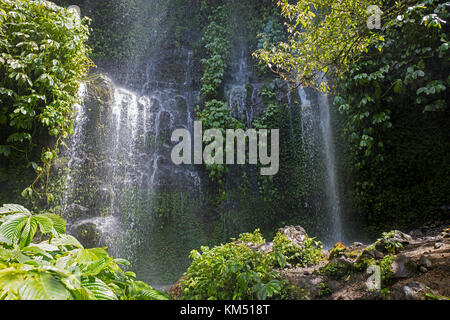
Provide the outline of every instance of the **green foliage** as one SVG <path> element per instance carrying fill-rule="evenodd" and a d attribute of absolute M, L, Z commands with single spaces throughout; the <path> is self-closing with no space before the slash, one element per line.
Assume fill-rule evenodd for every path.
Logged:
<path fill-rule="evenodd" d="M 392 268 L 392 264 L 396 257 L 395 255 L 386 255 L 378 264 L 380 268 L 382 285 L 385 286 L 389 284 L 390 284 L 391 278 L 392 272 L 393 274 Z"/>
<path fill-rule="evenodd" d="M 290 240 L 283 233 L 277 233 L 273 241 L 273 253 L 275 257 L 277 266 L 284 268 L 287 263 L 299 267 L 305 267 L 309 265 L 313 265 L 323 260 L 322 248 L 321 243 L 314 240 L 314 238 L 306 238 L 301 247 Z"/>
<path fill-rule="evenodd" d="M 3 76 L 0 80 L 0 101 L 2 105 L 0 109 L 0 156 L 10 157 L 17 154 L 33 168 L 39 177 L 49 175 L 50 164 L 58 155 L 58 145 L 73 131 L 72 107 L 77 101 L 77 95 L 81 80 L 87 75 L 88 69 L 92 64 L 88 57 L 90 50 L 86 45 L 89 33 L 86 19 L 81 20 L 74 12 L 70 12 L 47 1 L 38 1 L 22 0 L 18 1 L 0 0 L 0 72 Z M 31 161 L 32 149 L 37 146 L 36 138 L 44 133 L 56 139 L 56 146 L 53 150 L 42 146 L 42 152 L 39 160 Z M 31 196 L 36 192 L 34 185 L 37 180 L 23 192 L 23 196 Z"/>
<path fill-rule="evenodd" d="M 334 279 L 339 280 L 343 279 L 350 275 L 352 271 L 351 265 L 349 265 L 342 263 L 334 261 L 331 261 L 324 267 L 320 269 L 320 273 L 321 272 Z"/>
<path fill-rule="evenodd" d="M 359 61 L 338 82 L 339 92 L 334 104 L 346 117 L 345 134 L 350 144 L 353 173 L 356 178 L 354 190 L 356 205 L 366 216 L 368 224 L 379 227 L 375 232 L 385 229 L 423 223 L 427 219 L 439 216 L 438 208 L 450 200 L 445 190 L 449 188 L 447 177 L 450 171 L 448 159 L 449 137 L 446 128 L 450 113 L 447 107 L 449 78 L 448 26 L 444 23 L 450 19 L 447 5 L 439 1 L 428 0 L 412 5 L 394 19 L 385 19 L 382 38 L 372 40 L 368 53 L 361 53 Z"/>
<path fill-rule="evenodd" d="M 365 52 L 373 39 L 377 39 L 379 35 L 366 27 L 369 16 L 367 9 L 370 5 L 381 5 L 382 1 L 356 0 L 341 2 L 330 0 L 310 1 L 304 0 L 293 3 L 287 0 L 283 0 L 278 2 L 287 24 L 289 36 L 288 40 L 275 43 L 265 42 L 264 47 L 255 52 L 256 57 L 267 64 L 273 71 L 288 80 L 308 86 L 317 86 L 320 82 L 322 73 L 330 72 L 337 76 L 345 72 L 358 60 L 358 56 L 361 52 Z M 392 10 L 390 14 L 394 14 L 396 10 Z M 393 9 L 398 9 L 394 5 Z"/>
<path fill-rule="evenodd" d="M 242 242 L 246 244 L 250 244 L 261 245 L 265 243 L 265 240 L 261 234 L 259 229 L 257 229 L 252 233 L 244 233 L 240 235 L 238 241 Z"/>
<path fill-rule="evenodd" d="M 393 236 L 394 238 L 395 232 L 396 231 L 390 231 L 392 232 L 388 232 L 382 233 L 382 238 L 377 240 L 377 243 L 382 242 L 383 245 L 387 252 L 391 254 L 395 254 L 399 252 L 403 247 L 403 244 L 397 241 L 394 241 Z"/>
<path fill-rule="evenodd" d="M 320 297 L 326 297 L 331 295 L 332 294 L 332 290 L 333 289 L 329 288 L 328 283 L 324 282 L 325 283 L 320 283 L 318 287 L 319 289 L 318 294 L 316 294 Z"/>
<path fill-rule="evenodd" d="M 217 129 L 221 130 L 224 136 L 226 129 L 233 129 L 244 128 L 244 125 L 231 116 L 231 110 L 227 103 L 219 100 L 223 95 L 223 80 L 228 63 L 231 47 L 231 33 L 229 23 L 229 6 L 219 6 L 213 8 L 211 13 L 208 18 L 209 24 L 204 28 L 202 41 L 207 53 L 207 57 L 202 60 L 203 72 L 201 92 L 205 102 L 203 108 L 197 107 L 197 120 L 202 121 L 204 129 Z M 214 164 L 215 165 L 207 165 L 207 169 L 210 173 L 209 175 L 212 180 L 217 183 L 218 189 L 218 204 L 222 203 L 226 197 L 224 186 L 224 178 L 228 170 L 227 166 Z"/>
<path fill-rule="evenodd" d="M 192 263 L 182 281 L 182 299 L 209 299 L 213 300 L 220 299 L 224 300 L 228 299 L 239 300 L 247 299 L 251 300 L 255 299 L 264 300 L 268 298 L 281 299 L 294 296 L 293 289 L 286 281 L 282 279 L 280 274 L 273 270 L 273 255 L 251 249 L 247 244 L 250 242 L 255 244 L 264 242 L 258 229 L 252 234 L 243 234 L 235 241 L 215 248 L 201 247 L 201 253 L 195 250 L 191 252 Z"/>
<path fill-rule="evenodd" d="M 143 282 L 133 280 L 136 276 L 132 271 L 123 272 L 118 265 L 129 265 L 129 261 L 111 258 L 104 248 L 85 249 L 75 238 L 65 233 L 65 221 L 59 216 L 48 214 L 34 215 L 21 205 L 7 204 L 0 208 L 0 300 L 7 300 L 156 300 L 164 300 L 168 299 L 167 295 L 155 290 Z M 48 239 L 39 243 L 32 243 L 37 231 Z"/>

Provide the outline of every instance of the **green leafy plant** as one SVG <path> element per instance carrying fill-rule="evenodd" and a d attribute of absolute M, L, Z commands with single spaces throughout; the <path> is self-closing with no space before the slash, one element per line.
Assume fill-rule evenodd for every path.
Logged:
<path fill-rule="evenodd" d="M 388 232 L 382 233 L 382 238 L 377 241 L 378 242 L 382 242 L 382 243 L 384 247 L 390 254 L 394 254 L 398 253 L 402 248 L 403 250 L 403 244 L 399 242 L 394 240 L 393 238 L 395 234 L 395 231 L 392 231 Z"/>
<path fill-rule="evenodd" d="M 0 300 L 139 300 L 166 300 L 169 296 L 152 288 L 143 282 L 134 280 L 136 275 L 132 271 L 123 272 L 118 265 L 129 265 L 128 260 L 111 258 L 104 248 L 85 249 L 75 238 L 65 233 L 65 221 L 60 216 L 49 214 L 34 215 L 27 209 L 19 205 L 7 204 L 0 208 Z M 37 243 L 33 243 L 35 236 L 39 231 L 40 237 L 48 239 Z"/>
<path fill-rule="evenodd" d="M 290 287 L 272 267 L 272 257 L 261 251 L 254 250 L 245 244 L 249 242 L 256 243 L 261 242 L 261 235 L 257 229 L 253 234 L 245 234 L 233 242 L 213 248 L 201 247 L 201 253 L 195 250 L 191 252 L 190 256 L 193 260 L 182 281 L 182 292 L 181 299 L 199 299 L 224 300 L 228 299 L 239 300 L 252 299 L 264 300 L 268 298 L 276 299 L 288 294 Z"/>
<path fill-rule="evenodd" d="M 48 1 L 21 0 L 17 1 L 0 0 L 0 75 L 0 102 L 2 106 L 0 110 L 0 156 L 8 157 L 19 156 L 29 166 L 33 168 L 38 176 L 31 186 L 23 192 L 23 196 L 31 196 L 37 192 L 35 186 L 40 177 L 45 177 L 44 182 L 46 188 L 51 162 L 58 156 L 58 147 L 72 131 L 73 121 L 73 105 L 77 102 L 80 83 L 86 76 L 89 68 L 92 64 L 89 58 L 90 50 L 86 45 L 89 35 L 88 20 L 79 18 L 77 14 L 60 7 Z M 38 146 L 36 138 L 45 133 L 56 141 L 55 147 L 41 146 L 42 152 L 38 160 L 33 160 L 32 150 Z"/>
<path fill-rule="evenodd" d="M 273 250 L 275 257 L 277 266 L 284 268 L 286 265 L 288 263 L 292 265 L 300 267 L 304 267 L 310 264 L 316 264 L 323 260 L 322 248 L 321 243 L 317 241 L 313 238 L 308 238 L 303 242 L 301 246 L 294 243 L 290 240 L 285 235 L 281 233 L 277 233 L 273 241 Z"/>

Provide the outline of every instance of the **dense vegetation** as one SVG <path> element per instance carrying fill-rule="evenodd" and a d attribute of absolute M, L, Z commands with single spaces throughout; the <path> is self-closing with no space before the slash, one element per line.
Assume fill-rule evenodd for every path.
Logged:
<path fill-rule="evenodd" d="M 0 208 L 0 300 L 129 300 L 167 300 L 168 296 L 155 290 L 143 282 L 134 280 L 135 275 L 132 271 L 123 272 L 118 265 L 129 265 L 129 261 L 111 258 L 104 248 L 98 248 L 86 249 L 72 236 L 65 234 L 65 222 L 60 216 L 52 214 L 44 214 L 34 215 L 25 208 L 19 205 L 8 204 Z M 32 241 L 39 240 L 38 244 Z"/>
<path fill-rule="evenodd" d="M 337 134 L 340 187 L 345 218 L 355 234 L 372 236 L 394 228 L 410 229 L 426 222 L 445 218 L 439 208 L 449 203 L 450 176 L 449 85 L 449 2 L 434 0 L 379 1 L 361 0 L 338 1 L 327 0 L 307 1 L 197 0 L 145 1 L 141 0 L 55 1 L 60 6 L 78 4 L 91 19 L 78 17 L 75 12 L 42 0 L 0 0 L 0 204 L 19 201 L 40 214 L 34 215 L 22 206 L 6 205 L 0 209 L 0 299 L 165 299 L 169 297 L 136 280 L 134 272 L 121 270 L 120 265 L 129 266 L 127 261 L 110 257 L 105 248 L 86 249 L 74 238 L 66 233 L 60 205 L 63 180 L 51 176 L 51 166 L 73 129 L 73 106 L 77 101 L 81 82 L 86 79 L 93 60 L 102 70 L 123 84 L 128 68 L 134 68 L 154 54 L 182 48 L 193 51 L 193 91 L 199 92 L 195 102 L 195 119 L 203 121 L 203 128 L 251 128 L 281 129 L 280 173 L 274 177 L 256 176 L 256 170 L 219 165 L 201 167 L 210 184 L 201 199 L 192 200 L 190 193 L 157 190 L 149 201 L 149 190 L 124 191 L 120 209 L 136 216 L 124 214 L 123 221 L 150 231 L 156 239 L 152 259 L 160 263 L 153 272 L 164 274 L 164 282 L 175 282 L 187 262 L 185 251 L 207 245 L 191 252 L 192 263 L 181 282 L 181 299 L 295 299 L 303 297 L 276 271 L 289 267 L 304 267 L 324 260 L 319 243 L 309 237 L 301 248 L 274 230 L 285 225 L 300 224 L 313 234 L 323 231 L 325 186 L 321 184 L 323 171 L 303 140 L 302 109 L 297 87 L 314 87 L 334 96 L 334 128 Z M 255 59 L 248 62 L 251 75 L 246 88 L 246 103 L 257 97 L 255 107 L 263 109 L 251 124 L 232 116 L 233 107 L 227 100 L 226 86 L 232 77 L 232 60 L 235 48 L 246 48 Z M 370 265 L 380 266 L 384 284 L 388 283 L 392 261 L 399 248 L 388 240 L 393 234 L 384 233 L 387 254 L 380 262 L 370 257 L 355 264 L 353 268 L 362 273 Z M 368 29 L 368 5 L 378 5 L 382 10 L 381 29 Z M 322 269 L 323 273 L 338 279 L 347 277 L 351 271 L 333 262 Z M 95 166 L 88 171 L 92 184 L 83 191 L 92 203 L 96 198 Z M 273 240 L 273 250 L 268 254 L 253 248 L 266 243 L 262 235 Z M 256 227 L 261 229 L 224 245 L 216 245 Z M 107 216 L 111 200 L 106 194 L 104 207 L 96 213 Z M 337 245 L 331 252 L 331 257 L 343 254 L 345 246 Z M 96 243 L 99 239 L 94 228 L 85 230 Z M 164 66 L 162 71 L 176 78 L 170 66 Z M 354 221 L 364 221 L 363 228 L 354 228 Z M 102 138 L 96 138 L 94 149 L 101 143 Z"/>
<path fill-rule="evenodd" d="M 190 256 L 194 261 L 187 271 L 181 285 L 182 290 L 181 299 L 204 300 L 208 299 L 217 300 L 264 300 L 268 298 L 275 299 L 295 299 L 300 297 L 292 285 L 282 278 L 280 272 L 273 270 L 277 267 L 283 269 L 288 263 L 302 267 L 319 262 L 323 259 L 320 243 L 307 238 L 302 247 L 295 244 L 284 235 L 280 233 L 275 236 L 273 250 L 270 254 L 252 247 L 265 244 L 265 240 L 257 229 L 254 233 L 241 234 L 238 239 L 224 245 L 212 248 L 202 247 L 200 252 L 193 250 Z"/>
<path fill-rule="evenodd" d="M 2 105 L 0 112 L 0 155 L 2 164 L 11 164 L 16 167 L 21 166 L 32 167 L 38 176 L 22 194 L 31 197 L 35 193 L 42 192 L 46 193 L 51 164 L 59 152 L 59 146 L 72 131 L 73 119 L 73 105 L 77 102 L 80 83 L 87 75 L 88 69 L 92 64 L 89 58 L 90 50 L 86 45 L 89 34 L 86 19 L 81 20 L 77 14 L 46 1 L 15 1 L 1 0 L 0 5 L 0 32 L 1 36 L 0 47 L 0 101 Z M 53 137 L 52 143 L 42 144 L 43 137 Z M 35 187 L 38 181 L 43 182 L 41 191 Z M 33 152 L 36 147 L 40 149 L 37 154 Z"/>
<path fill-rule="evenodd" d="M 289 25 L 289 40 L 274 44 L 266 43 L 266 47 L 255 52 L 255 56 L 267 63 L 273 71 L 292 82 L 329 89 L 336 96 L 335 105 L 343 115 L 342 120 L 343 134 L 352 150 L 347 154 L 352 168 L 353 202 L 357 212 L 366 219 L 369 229 L 379 231 L 394 227 L 410 227 L 440 216 L 440 207 L 449 201 L 448 194 L 449 153 L 449 136 L 445 123 L 449 121 L 448 100 L 449 70 L 448 31 L 449 8 L 445 1 L 423 1 L 377 2 L 382 11 L 381 28 L 372 30 L 366 26 L 370 15 L 365 9 L 374 3 L 367 1 L 350 1 L 343 4 L 331 1 L 321 1 L 310 5 L 308 1 L 299 1 L 295 4 L 285 1 L 278 2 Z M 325 85 L 325 78 L 331 79 Z"/>

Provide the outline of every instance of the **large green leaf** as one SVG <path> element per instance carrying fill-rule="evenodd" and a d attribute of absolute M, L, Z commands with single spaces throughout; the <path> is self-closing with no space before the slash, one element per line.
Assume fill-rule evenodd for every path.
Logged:
<path fill-rule="evenodd" d="M 43 234 L 47 234 L 51 232 L 53 228 L 53 221 L 48 216 L 44 215 L 38 215 L 34 217 L 35 219 L 39 225 L 40 230 Z"/>
<path fill-rule="evenodd" d="M 114 293 L 104 282 L 97 278 L 91 277 L 83 277 L 81 280 L 82 287 L 88 292 L 91 299 L 96 300 L 118 300 L 117 296 Z"/>
<path fill-rule="evenodd" d="M 66 231 L 66 222 L 61 216 L 54 214 L 43 214 L 42 216 L 48 217 L 52 221 L 54 230 L 59 234 L 64 234 Z"/>
<path fill-rule="evenodd" d="M 57 237 L 53 239 L 52 239 L 50 244 L 54 246 L 69 246 L 82 249 L 83 247 L 81 243 L 75 238 L 72 236 L 66 234 L 62 234 Z"/>
<path fill-rule="evenodd" d="M 58 278 L 49 273 L 39 273 L 27 278 L 23 285 L 19 288 L 18 293 L 21 300 L 67 300 L 72 298 L 72 296 L 65 286 L 61 282 Z"/>
<path fill-rule="evenodd" d="M 128 298 L 134 300 L 169 300 L 168 296 L 150 287 L 150 286 L 143 282 L 139 281 L 133 281 L 128 290 Z"/>
<path fill-rule="evenodd" d="M 0 215 L 7 215 L 12 214 L 21 213 L 25 215 L 31 215 L 31 214 L 28 209 L 20 205 L 14 204 L 6 204 L 1 207 L 0 208 Z"/>
<path fill-rule="evenodd" d="M 0 226 L 0 236 L 8 241 L 7 243 L 11 245 L 15 245 L 19 241 L 22 230 L 27 223 L 29 223 L 30 216 L 23 213 L 16 213 L 16 214 L 9 216 L 5 222 Z"/>

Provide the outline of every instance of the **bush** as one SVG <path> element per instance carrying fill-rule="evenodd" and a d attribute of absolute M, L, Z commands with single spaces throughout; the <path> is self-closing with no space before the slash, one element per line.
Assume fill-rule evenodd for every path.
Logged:
<path fill-rule="evenodd" d="M 85 249 L 75 238 L 65 233 L 65 220 L 58 215 L 46 214 L 34 215 L 22 206 L 9 204 L 0 208 L 0 300 L 167 300 L 169 296 L 155 290 L 143 282 L 134 280 L 135 275 L 132 271 L 123 272 L 118 265 L 130 265 L 127 260 L 111 258 L 104 248 Z M 39 243 L 32 243 L 38 231 L 46 240 Z"/>
<path fill-rule="evenodd" d="M 201 247 L 201 253 L 195 250 L 190 255 L 193 261 L 181 283 L 182 291 L 181 299 L 208 300 L 264 300 L 268 298 L 281 298 L 289 293 L 289 287 L 287 281 L 283 281 L 279 273 L 272 269 L 272 256 L 260 251 L 256 251 L 245 245 L 250 242 L 257 244 L 261 242 L 262 237 L 257 229 L 253 234 L 244 234 L 236 241 L 210 249 L 206 247 Z"/>
<path fill-rule="evenodd" d="M 322 260 L 323 258 L 321 243 L 314 240 L 314 238 L 308 238 L 303 242 L 302 247 L 294 243 L 290 240 L 282 233 L 278 233 L 274 239 L 274 253 L 276 260 L 276 266 L 284 268 L 287 263 L 300 267 L 305 267 L 310 264 L 316 264 Z"/>
<path fill-rule="evenodd" d="M 81 80 L 87 75 L 89 68 L 92 64 L 88 56 L 91 50 L 86 46 L 89 34 L 86 20 L 81 21 L 77 14 L 60 7 L 48 1 L 40 1 L 22 0 L 18 1 L 0 0 L 0 75 L 0 102 L 2 106 L 0 110 L 0 155 L 8 157 L 12 154 L 17 154 L 23 157 L 24 161 L 30 161 L 32 148 L 38 146 L 37 137 L 42 144 L 42 133 L 55 137 L 57 145 L 73 131 L 72 107 L 76 102 Z M 58 152 L 57 146 L 54 150 L 43 148 L 40 161 L 30 163 L 38 174 L 49 171 L 49 164 L 56 156 Z M 31 195 L 33 190 L 28 189 L 26 194 Z"/>

